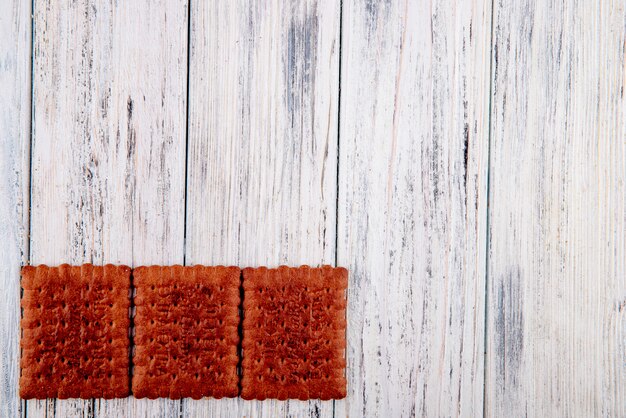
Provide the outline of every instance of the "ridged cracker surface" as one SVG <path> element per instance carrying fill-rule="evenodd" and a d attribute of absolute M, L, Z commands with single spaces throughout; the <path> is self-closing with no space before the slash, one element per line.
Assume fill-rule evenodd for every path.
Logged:
<path fill-rule="evenodd" d="M 66 398 L 116 398 L 129 396 L 129 305 L 130 268 L 126 266 L 93 266 L 89 264 L 78 266 L 65 265 L 50 267 L 43 265 L 37 267 L 27 266 L 22 269 L 22 281 L 23 295 L 21 303 L 23 314 L 22 322 L 20 396 L 25 399 Z"/>
<path fill-rule="evenodd" d="M 244 301 L 242 379 L 242 398 L 249 399 L 338 399 L 346 396 L 345 359 L 344 355 L 346 344 L 345 336 L 346 324 L 345 316 L 347 279 L 347 269 L 327 266 L 316 268 L 305 266 L 294 268 L 281 266 L 277 269 L 257 268 L 246 268 L 243 272 Z"/>
<path fill-rule="evenodd" d="M 217 398 L 238 396 L 237 355 L 240 295 L 240 269 L 236 267 L 170 266 L 137 267 L 133 272 L 133 279 L 136 290 L 135 303 L 136 307 L 134 340 L 135 346 L 133 384 L 133 395 L 138 398 L 168 398 L 177 399 L 187 397 L 197 399 L 208 396 Z"/>

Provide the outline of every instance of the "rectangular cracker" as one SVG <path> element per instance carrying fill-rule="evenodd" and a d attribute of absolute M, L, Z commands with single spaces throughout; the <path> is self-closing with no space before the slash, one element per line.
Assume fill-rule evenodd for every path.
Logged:
<path fill-rule="evenodd" d="M 237 355 L 240 296 L 240 271 L 239 267 L 171 266 L 137 267 L 133 272 L 133 279 L 136 290 L 135 303 L 136 307 L 134 340 L 135 346 L 132 388 L 135 397 L 152 399 L 160 397 L 175 399 L 186 397 L 197 399 L 207 396 L 217 398 L 238 396 L 237 364 L 239 360 Z"/>
<path fill-rule="evenodd" d="M 23 399 L 68 398 L 116 398 L 129 396 L 129 305 L 130 268 L 126 266 L 93 266 L 89 264 L 74 267 L 64 264 L 57 267 L 39 266 L 25 266 L 22 270 L 22 280 L 23 296 L 21 302 L 23 313 L 22 321 L 20 395 Z"/>
<path fill-rule="evenodd" d="M 327 266 L 312 268 L 305 266 L 297 268 L 281 266 L 277 269 L 257 268 L 247 268 L 243 270 L 244 304 L 241 396 L 245 399 L 320 399 L 324 400 L 345 398 L 346 394 L 345 361 L 346 295 L 348 273 L 346 269 Z"/>

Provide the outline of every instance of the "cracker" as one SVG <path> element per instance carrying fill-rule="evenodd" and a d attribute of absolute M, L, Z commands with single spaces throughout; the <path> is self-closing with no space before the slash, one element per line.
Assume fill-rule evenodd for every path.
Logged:
<path fill-rule="evenodd" d="M 243 270 L 244 304 L 241 396 L 245 399 L 260 399 L 273 398 L 282 400 L 290 398 L 305 399 L 338 399 L 346 397 L 345 358 L 345 320 L 347 277 L 347 269 L 327 266 L 320 268 L 310 268 L 306 266 L 295 268 L 282 266 L 277 269 L 257 268 L 247 268 Z"/>
<path fill-rule="evenodd" d="M 22 270 L 22 280 L 23 296 L 21 302 L 23 313 L 22 321 L 20 395 L 23 399 L 68 398 L 116 398 L 129 396 L 129 305 L 130 268 L 126 266 L 93 266 L 89 264 L 74 267 L 64 264 L 57 267 L 39 266 L 25 266 Z"/>
<path fill-rule="evenodd" d="M 197 399 L 207 396 L 218 398 L 225 397 L 234 397 L 238 395 L 237 356 L 240 296 L 240 269 L 236 267 L 174 266 L 168 267 L 153 266 L 136 268 L 133 272 L 133 279 L 136 290 L 135 303 L 136 307 L 134 340 L 135 346 L 132 388 L 135 397 L 152 399 L 160 397 L 175 399 L 186 397 Z"/>

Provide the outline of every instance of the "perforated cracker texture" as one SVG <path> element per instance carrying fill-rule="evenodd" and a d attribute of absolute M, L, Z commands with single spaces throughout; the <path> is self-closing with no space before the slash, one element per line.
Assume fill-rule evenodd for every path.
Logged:
<path fill-rule="evenodd" d="M 347 269 L 327 266 L 320 268 L 310 268 L 306 266 L 291 268 L 282 266 L 277 269 L 257 268 L 247 268 L 243 270 L 244 304 L 242 355 L 242 389 L 241 396 L 245 399 L 287 398 L 306 399 L 338 399 L 346 396 L 345 359 L 345 320 L 347 277 Z"/>
<path fill-rule="evenodd" d="M 160 397 L 176 399 L 186 397 L 197 399 L 207 396 L 218 398 L 238 396 L 237 355 L 240 295 L 240 269 L 236 267 L 174 266 L 170 267 L 152 266 L 136 268 L 133 272 L 136 312 L 135 318 L 133 392 L 135 397 L 152 399 Z"/>
<path fill-rule="evenodd" d="M 66 264 L 56 267 L 42 265 L 37 267 L 27 266 L 22 269 L 22 280 L 23 296 L 21 302 L 23 313 L 22 322 L 20 396 L 25 399 L 38 398 L 107 398 L 126 397 L 129 393 L 129 305 L 130 268 L 126 266 L 93 266 L 89 264 L 81 266 L 70 266 Z"/>

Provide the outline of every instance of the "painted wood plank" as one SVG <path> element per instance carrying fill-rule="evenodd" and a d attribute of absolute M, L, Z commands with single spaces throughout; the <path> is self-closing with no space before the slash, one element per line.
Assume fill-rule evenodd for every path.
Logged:
<path fill-rule="evenodd" d="M 20 329 L 20 266 L 28 260 L 29 187 L 31 112 L 31 34 L 32 28 L 31 3 L 16 0 L 4 2 L 3 13 L 0 18 L 0 188 L 0 383 L 0 417 L 23 417 L 25 404 L 19 400 L 19 367 L 20 351 L 19 347 Z"/>
<path fill-rule="evenodd" d="M 185 1 L 167 1 L 99 2 L 91 0 L 80 0 L 75 2 L 36 2 L 34 21 L 34 101 L 32 164 L 32 212 L 31 251 L 33 263 L 120 263 L 134 265 L 158 263 L 170 264 L 183 263 L 187 52 L 187 6 Z M 58 417 L 85 416 L 178 416 L 181 402 L 165 400 L 154 401 L 130 399 L 89 401 L 71 400 L 42 403 L 28 402 L 29 416 L 42 416 L 47 408 Z"/>
<path fill-rule="evenodd" d="M 334 263 L 335 255 L 339 31 L 339 0 L 299 0 L 287 3 L 274 0 L 243 2 L 191 2 L 191 13 L 188 186 L 186 260 L 188 264 L 231 264 L 243 266 Z M 262 402 L 234 400 L 184 400 L 182 416 L 332 416 L 333 402 L 267 401 Z"/>
<path fill-rule="evenodd" d="M 339 166 L 338 263 L 350 267 L 351 275 L 348 296 L 348 398 L 337 404 L 337 416 L 478 416 L 482 414 L 483 394 L 486 197 L 486 177 L 488 162 L 488 130 L 490 1 L 433 1 L 373 2 L 362 0 L 343 0 L 343 14 Z"/>
<path fill-rule="evenodd" d="M 493 99 L 490 181 L 490 220 L 486 406 L 487 416 L 626 416 L 626 217 L 626 128 L 625 69 L 626 9 L 623 0 L 596 2 L 573 2 L 497 1 L 494 12 Z"/>

